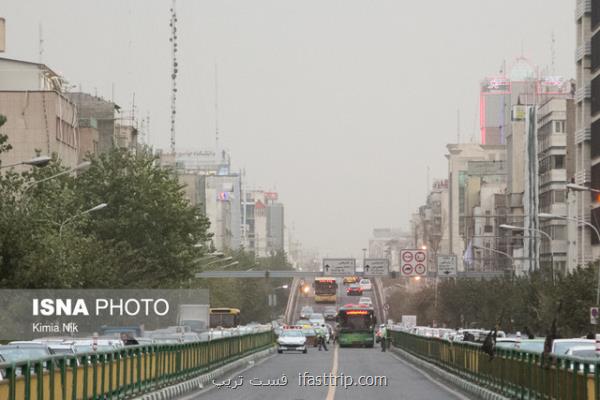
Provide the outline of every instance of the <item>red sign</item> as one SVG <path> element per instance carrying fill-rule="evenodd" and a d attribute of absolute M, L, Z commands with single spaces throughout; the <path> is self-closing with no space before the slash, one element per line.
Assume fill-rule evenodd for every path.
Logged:
<path fill-rule="evenodd" d="M 407 251 L 403 253 L 402 258 L 405 262 L 409 263 L 412 262 L 413 258 L 413 254 L 412 253 Z"/>
<path fill-rule="evenodd" d="M 403 262 L 401 270 L 401 275 L 405 277 L 424 276 L 427 274 L 427 262 L 428 258 L 427 254 L 427 250 L 419 249 L 405 249 L 401 251 L 400 259 L 401 258 Z"/>
<path fill-rule="evenodd" d="M 426 271 L 426 269 L 424 265 L 422 264 L 417 264 L 415 267 L 415 272 L 419 275 L 424 275 Z"/>

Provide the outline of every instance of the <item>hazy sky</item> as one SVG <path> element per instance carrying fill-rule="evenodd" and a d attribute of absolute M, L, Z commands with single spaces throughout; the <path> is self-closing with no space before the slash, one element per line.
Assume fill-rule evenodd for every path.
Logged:
<path fill-rule="evenodd" d="M 246 170 L 246 181 L 255 187 L 277 190 L 286 207 L 287 224 L 306 247 L 316 247 L 328 256 L 360 256 L 374 227 L 408 227 L 409 216 L 425 200 L 427 165 L 432 179 L 448 176 L 444 145 L 457 139 L 457 108 L 460 112 L 461 139 L 478 140 L 478 84 L 483 76 L 497 74 L 503 62 L 523 54 L 541 67 L 552 68 L 552 33 L 555 38 L 555 73 L 567 77 L 573 77 L 575 40 L 574 12 L 575 0 L 469 0 L 443 1 L 363 0 L 178 0 L 180 64 L 177 131 L 177 150 L 214 148 L 215 114 L 214 110 L 215 64 L 219 65 L 219 83 L 221 144 L 231 152 L 234 166 Z M 170 84 L 169 1 L 131 0 L 2 0 L 0 14 L 7 20 L 7 57 L 35 61 L 39 59 L 39 23 L 43 28 L 43 62 L 85 90 L 110 99 L 113 85 L 117 103 L 130 109 L 134 92 L 139 114 L 151 116 L 149 142 L 156 147 L 169 147 Z"/>

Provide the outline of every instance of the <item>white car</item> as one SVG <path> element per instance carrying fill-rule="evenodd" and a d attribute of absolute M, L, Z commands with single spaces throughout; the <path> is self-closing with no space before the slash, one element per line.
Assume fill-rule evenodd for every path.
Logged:
<path fill-rule="evenodd" d="M 283 331 L 277 340 L 278 346 L 277 352 L 280 354 L 286 351 L 300 351 L 305 354 L 307 353 L 306 338 L 301 330 L 295 329 L 289 329 Z"/>
<path fill-rule="evenodd" d="M 370 280 L 368 279 L 361 279 L 359 283 L 360 286 L 363 291 L 368 291 L 372 290 L 372 284 Z"/>
<path fill-rule="evenodd" d="M 358 304 L 360 305 L 362 304 L 370 306 L 372 306 L 372 301 L 370 297 L 361 297 L 359 300 Z"/>
<path fill-rule="evenodd" d="M 595 346 L 595 340 L 587 339 L 555 339 L 552 343 L 552 353 L 559 355 L 564 355 L 568 354 L 569 349 L 578 346 Z"/>

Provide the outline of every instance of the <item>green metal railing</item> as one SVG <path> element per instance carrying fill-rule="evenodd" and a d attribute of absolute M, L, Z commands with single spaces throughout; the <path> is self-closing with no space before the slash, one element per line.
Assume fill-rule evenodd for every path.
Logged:
<path fill-rule="evenodd" d="M 89 399 L 98 400 L 127 398 L 192 378 L 256 352 L 273 346 L 275 338 L 272 331 L 248 334 L 217 339 L 209 341 L 177 344 L 131 346 L 111 352 L 102 352 L 68 356 L 53 356 L 42 359 L 0 364 L 0 372 L 3 378 L 0 382 L 0 400 L 78 400 Z"/>
<path fill-rule="evenodd" d="M 567 356 L 546 355 L 525 351 L 505 349 L 497 349 L 493 359 L 481 350 L 481 345 L 473 343 L 453 342 L 438 338 L 424 337 L 404 332 L 390 331 L 392 345 L 474 383 L 512 399 L 575 399 L 600 400 L 600 374 L 599 367 L 600 361 Z"/>

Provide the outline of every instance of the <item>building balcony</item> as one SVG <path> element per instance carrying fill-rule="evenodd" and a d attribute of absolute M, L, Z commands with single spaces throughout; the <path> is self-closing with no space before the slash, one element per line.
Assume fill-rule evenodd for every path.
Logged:
<path fill-rule="evenodd" d="M 540 140 L 539 145 L 539 151 L 542 152 L 554 148 L 566 148 L 567 143 L 565 134 L 552 134 L 544 137 Z"/>
<path fill-rule="evenodd" d="M 591 49 L 591 44 L 590 42 L 586 42 L 579 46 L 577 48 L 575 52 L 575 61 L 577 62 L 587 56 L 587 57 L 591 56 L 592 48 Z"/>
<path fill-rule="evenodd" d="M 591 0 L 579 0 L 577 3 L 575 13 L 575 19 L 576 21 L 583 17 L 586 14 L 588 14 L 592 12 Z"/>
<path fill-rule="evenodd" d="M 579 185 L 585 185 L 591 182 L 591 171 L 589 170 L 580 170 L 575 173 L 575 183 Z"/>
<path fill-rule="evenodd" d="M 564 254 L 567 253 L 568 243 L 566 240 L 551 240 L 551 249 L 548 245 L 548 240 L 544 236 L 542 239 L 542 243 L 540 247 L 540 256 L 549 256 L 552 254 L 556 255 L 562 253 Z"/>
<path fill-rule="evenodd" d="M 550 205 L 548 213 L 555 215 L 567 215 L 567 204 L 565 203 L 555 203 Z M 556 226 L 557 225 L 563 225 L 565 221 L 554 221 Z"/>
<path fill-rule="evenodd" d="M 586 141 L 590 141 L 591 139 L 591 128 L 587 127 L 589 128 L 585 128 L 578 130 L 575 134 L 575 143 L 578 144 L 582 143 Z"/>
<path fill-rule="evenodd" d="M 567 181 L 566 174 L 566 169 L 552 169 L 541 174 L 539 181 L 540 185 L 545 185 L 551 183 L 563 183 Z"/>
<path fill-rule="evenodd" d="M 575 96 L 576 102 L 581 102 L 585 99 L 590 99 L 591 97 L 591 87 L 590 85 L 586 85 L 586 86 L 578 88 L 576 91 Z"/>

